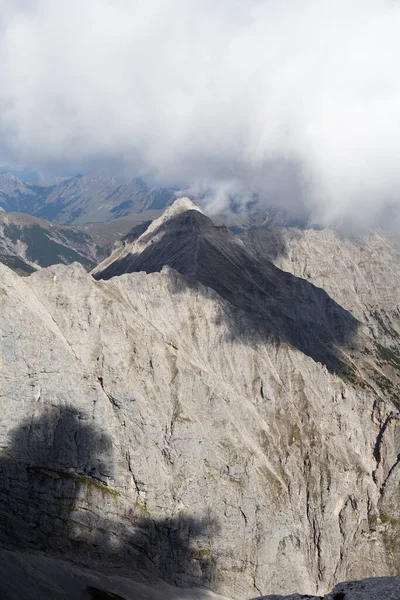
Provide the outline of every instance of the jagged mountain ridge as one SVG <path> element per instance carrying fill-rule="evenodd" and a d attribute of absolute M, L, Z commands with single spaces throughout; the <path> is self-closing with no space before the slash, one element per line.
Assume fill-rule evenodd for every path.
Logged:
<path fill-rule="evenodd" d="M 373 368 L 380 367 L 375 356 L 361 354 L 357 336 L 368 336 L 358 324 L 351 348 L 340 348 L 359 370 L 360 381 L 351 381 L 347 373 L 336 373 L 275 333 L 271 336 L 241 301 L 262 298 L 261 314 L 265 315 L 266 292 L 281 294 L 304 303 L 307 298 L 321 299 L 313 321 L 332 324 L 322 346 L 337 350 L 331 339 L 338 329 L 335 315 L 349 312 L 315 286 L 263 263 L 239 241 L 233 242 L 221 228 L 223 246 L 198 268 L 201 253 L 193 242 L 193 223 L 208 231 L 207 248 L 218 233 L 191 204 L 181 202 L 132 242 L 153 263 L 171 258 L 191 275 L 182 275 L 168 266 L 154 273 L 134 272 L 96 282 L 78 265 L 51 267 L 22 280 L 0 266 L 2 314 L 2 394 L 6 411 L 0 432 L 0 541 L 10 547 L 37 550 L 89 565 L 105 562 L 160 577 L 175 585 L 200 585 L 239 600 L 262 594 L 299 592 L 322 595 L 340 580 L 398 573 L 399 537 L 399 508 L 396 498 L 399 482 L 398 413 L 391 390 L 382 389 L 369 378 L 365 361 Z M 237 288 L 236 269 L 245 256 L 251 266 L 245 295 L 236 299 L 228 274 Z M 197 275 L 212 277 L 212 267 L 222 279 L 220 293 L 231 293 L 231 302 L 196 279 Z M 187 215 L 180 236 L 168 236 L 168 228 Z M 280 329 L 289 323 L 290 307 L 282 306 Z M 118 261 L 130 255 L 130 243 L 117 251 Z M 259 290 L 259 278 L 266 272 L 268 288 Z M 115 256 L 101 268 L 114 264 Z M 306 317 L 303 328 L 312 326 Z"/>
<path fill-rule="evenodd" d="M 61 178 L 49 185 L 40 185 L 22 181 L 10 173 L 0 173 L 0 207 L 10 212 L 15 211 L 27 213 L 47 220 L 65 224 L 78 224 L 107 221 L 146 211 L 159 211 L 163 209 L 175 199 L 175 194 L 173 189 L 151 187 L 141 179 L 128 180 L 122 177 L 115 177 L 102 174 L 88 174 L 65 178 Z"/>
<path fill-rule="evenodd" d="M 363 362 L 360 350 L 369 351 L 370 341 L 363 335 L 361 322 L 337 303 L 320 287 L 316 287 L 303 278 L 293 276 L 286 271 L 276 268 L 274 264 L 224 227 L 216 227 L 189 199 L 180 199 L 144 231 L 136 228 L 132 238 L 92 271 L 96 279 L 105 279 L 128 272 L 145 271 L 149 273 L 160 271 L 164 265 L 168 265 L 187 277 L 214 289 L 219 295 L 246 312 L 255 326 L 261 329 L 267 337 L 273 335 L 299 349 L 325 365 L 333 372 L 338 372 L 354 378 L 354 361 L 352 356 L 355 352 L 359 365 Z M 279 244 L 275 242 L 274 248 L 279 250 Z"/>

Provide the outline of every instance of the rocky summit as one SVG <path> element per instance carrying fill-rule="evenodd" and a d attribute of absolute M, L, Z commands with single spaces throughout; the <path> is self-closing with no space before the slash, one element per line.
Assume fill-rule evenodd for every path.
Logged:
<path fill-rule="evenodd" d="M 214 593 L 231 599 L 323 597 L 330 600 L 399 599 L 400 515 L 400 386 L 400 256 L 396 244 L 380 232 L 358 241 L 342 238 L 333 231 L 270 230 L 237 236 L 223 227 L 217 227 L 188 199 L 179 199 L 157 220 L 131 233 L 115 252 L 89 275 L 80 263 L 47 267 L 23 279 L 0 263 L 1 340 L 0 499 L 0 541 L 4 577 L 0 589 L 6 599 L 29 598 L 29 580 L 44 598 L 102 598 L 108 600 L 138 598 L 212 598 Z"/>

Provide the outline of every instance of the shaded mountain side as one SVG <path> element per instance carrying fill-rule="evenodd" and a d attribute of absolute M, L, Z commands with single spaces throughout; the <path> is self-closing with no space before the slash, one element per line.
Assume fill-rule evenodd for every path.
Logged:
<path fill-rule="evenodd" d="M 38 554 L 0 550 L 0 597 L 4 600 L 32 600 L 32 598 L 43 600 L 55 600 L 55 592 L 57 600 L 229 600 L 202 588 L 194 588 L 184 589 L 169 585 L 161 581 L 150 582 L 141 578 L 139 573 L 135 575 L 117 571 L 105 567 L 101 570 L 83 568 L 65 561 Z M 298 594 L 287 596 L 267 595 L 252 600 L 400 600 L 400 577 L 374 578 L 353 582 L 340 583 L 330 594 L 323 597 Z"/>
<path fill-rule="evenodd" d="M 15 211 L 27 213 L 47 220 L 65 224 L 78 224 L 96 222 L 104 222 L 147 211 L 159 211 L 172 203 L 175 198 L 175 192 L 171 189 L 152 187 L 140 179 L 129 179 L 101 174 L 87 174 L 64 178 L 60 178 L 50 185 L 41 185 L 24 182 L 10 173 L 0 173 L 0 207 L 10 212 Z"/>
<path fill-rule="evenodd" d="M 131 245 L 126 245 L 93 271 L 96 279 L 107 279 L 124 273 L 141 271 L 152 272 L 160 271 L 166 265 L 216 291 L 220 296 L 245 312 L 254 324 L 266 337 L 274 335 L 324 364 L 332 371 L 346 374 L 348 370 L 347 361 L 340 348 L 351 348 L 356 342 L 358 322 L 351 314 L 331 299 L 325 291 L 301 279 L 282 271 L 269 262 L 262 262 L 233 234 L 224 227 L 215 227 L 211 220 L 197 210 L 190 209 L 176 212 L 179 204 L 175 204 L 166 214 L 140 235 L 141 228 L 132 238 Z"/>
<path fill-rule="evenodd" d="M 29 264 L 22 260 L 19 256 L 0 254 L 0 262 L 8 267 L 21 276 L 28 276 L 37 270 Z"/>
<path fill-rule="evenodd" d="M 140 226 L 144 222 L 149 223 L 153 220 L 159 217 L 162 211 L 146 211 L 143 213 L 137 214 L 133 214 L 127 217 L 124 217 L 103 223 L 89 223 L 78 226 L 75 226 L 87 232 L 100 247 L 109 249 L 107 256 L 111 253 L 114 243 L 124 239 L 128 235 L 130 231 Z"/>
<path fill-rule="evenodd" d="M 343 239 L 329 230 L 268 229 L 254 230 L 241 237 L 235 235 L 223 226 L 217 227 L 188 199 L 179 199 L 138 238 L 138 229 L 130 242 L 116 249 L 112 255 L 92 271 L 98 280 L 134 271 L 158 272 L 166 264 L 184 275 L 188 281 L 199 281 L 245 312 L 255 327 L 262 331 L 266 340 L 273 336 L 290 344 L 356 385 L 371 386 L 389 395 L 396 406 L 400 407 L 400 300 L 398 282 L 400 278 L 400 252 L 385 236 L 373 235 L 370 249 L 368 240 L 356 242 Z M 309 255 L 299 246 L 298 258 L 289 253 L 288 239 L 292 245 L 309 237 L 321 240 L 308 248 Z M 320 276 L 313 283 L 305 266 L 312 262 L 312 256 Z M 340 249 L 324 247 L 324 239 L 334 235 Z M 380 264 L 376 258 L 380 251 L 384 257 Z M 337 277 L 328 277 L 333 267 Z M 356 269 L 354 263 L 358 255 L 360 259 Z"/>
<path fill-rule="evenodd" d="M 29 552 L 9 551 L 0 548 L 0 597 L 4 600 L 188 600 L 229 600 L 202 588 L 178 588 L 155 578 L 151 582 L 139 572 L 129 572 L 103 565 L 97 569 L 93 568 L 89 569 L 65 560 L 52 558 L 48 555 Z"/>
<path fill-rule="evenodd" d="M 79 228 L 69 227 L 50 223 L 32 216 L 20 213 L 8 213 L 0 211 L 0 253 L 4 258 L 3 262 L 13 268 L 31 272 L 37 268 L 50 266 L 59 263 L 69 264 L 76 261 L 84 265 L 86 269 L 92 268 L 109 251 L 109 246 L 104 248 L 97 244 L 89 233 Z"/>
<path fill-rule="evenodd" d="M 128 576 L 155 576 L 184 587 L 200 585 L 237 600 L 273 593 L 286 594 L 298 589 L 303 594 L 323 595 L 341 580 L 398 574 L 399 536 L 399 414 L 387 396 L 378 389 L 349 384 L 291 345 L 265 335 L 246 312 L 227 301 L 210 288 L 167 267 L 155 273 L 131 273 L 98 282 L 77 263 L 43 269 L 22 280 L 0 264 L 0 335 L 2 417 L 0 421 L 1 539 L 3 546 L 40 552 L 102 570 L 105 564 L 125 570 Z M 108 590 L 125 598 L 120 588 Z"/>
<path fill-rule="evenodd" d="M 126 245 L 133 242 L 137 239 L 147 230 L 150 225 L 152 221 L 148 220 L 140 223 L 136 225 L 131 229 L 129 231 L 126 235 L 121 238 L 121 242 Z"/>
<path fill-rule="evenodd" d="M 362 349 L 365 359 L 376 366 L 370 374 L 372 381 L 381 389 L 392 396 L 394 402 L 400 405 L 399 385 L 400 379 L 400 258 L 399 238 L 380 231 L 375 231 L 358 238 L 350 238 L 333 229 L 316 230 L 310 229 L 303 231 L 293 228 L 279 228 L 268 231 L 260 229 L 252 231 L 241 237 L 248 250 L 256 255 L 261 262 L 271 261 L 278 267 L 323 289 L 338 303 L 353 314 L 355 318 L 364 324 L 364 330 L 371 342 Z"/>
<path fill-rule="evenodd" d="M 213 563 L 207 550 L 193 569 L 196 540 L 206 549 L 210 546 L 212 538 L 218 536 L 218 522 L 210 517 L 196 518 L 185 512 L 174 517 L 154 519 L 143 508 L 132 506 L 132 516 L 135 520 L 135 529 L 120 523 L 117 529 L 106 516 L 80 515 L 78 527 L 92 532 L 87 536 L 78 534 L 76 521 L 78 504 L 90 500 L 106 503 L 113 499 L 118 503 L 119 492 L 111 483 L 115 478 L 112 441 L 105 431 L 99 430 L 86 414 L 70 405 L 57 408 L 49 406 L 38 417 L 21 422 L 18 427 L 10 432 L 10 443 L 0 457 L 0 546 L 21 550 L 47 551 L 55 556 L 69 554 L 78 563 L 127 564 L 134 573 L 147 574 L 147 580 L 159 578 L 173 585 L 193 577 L 199 585 L 213 582 Z"/>

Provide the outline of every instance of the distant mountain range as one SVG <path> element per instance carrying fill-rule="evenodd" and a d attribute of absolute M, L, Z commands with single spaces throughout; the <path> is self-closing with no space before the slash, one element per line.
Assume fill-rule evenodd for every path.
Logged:
<path fill-rule="evenodd" d="M 39 185 L 34 183 L 23 181 L 13 174 L 8 172 L 0 174 L 0 207 L 10 212 L 15 211 L 29 214 L 47 220 L 69 225 L 96 222 L 106 222 L 133 214 L 148 211 L 158 211 L 163 209 L 174 201 L 176 192 L 172 189 L 151 187 L 141 179 L 127 180 L 121 177 L 117 177 L 101 174 L 89 174 L 58 178 L 48 185 Z"/>

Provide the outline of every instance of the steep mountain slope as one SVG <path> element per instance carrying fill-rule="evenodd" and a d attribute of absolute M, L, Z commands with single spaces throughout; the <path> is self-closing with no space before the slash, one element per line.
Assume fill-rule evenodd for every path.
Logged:
<path fill-rule="evenodd" d="M 107 248 L 103 248 L 96 244 L 90 235 L 82 229 L 58 225 L 21 213 L 6 213 L 3 209 L 0 213 L 0 262 L 7 264 L 12 268 L 19 269 L 27 274 L 39 267 L 46 267 L 53 264 L 62 263 L 80 262 L 89 270 L 106 254 Z"/>
<path fill-rule="evenodd" d="M 152 220 L 159 217 L 162 211 L 147 211 L 143 213 L 135 214 L 124 217 L 103 223 L 89 223 L 73 227 L 78 227 L 87 232 L 95 241 L 99 246 L 110 249 L 106 256 L 110 255 L 113 246 L 115 242 L 123 240 L 128 235 L 131 230 L 144 223 L 148 223 Z"/>
<path fill-rule="evenodd" d="M 132 575 L 146 574 L 180 586 L 201 586 L 239 600 L 270 593 L 325 593 L 340 580 L 399 574 L 399 414 L 394 390 L 379 386 L 372 375 L 392 368 L 392 387 L 398 385 L 390 361 L 365 352 L 375 344 L 366 326 L 319 288 L 262 260 L 224 229 L 216 228 L 189 201 L 180 201 L 97 270 L 129 268 L 154 270 L 167 262 L 160 272 L 134 272 L 97 282 L 77 264 L 44 269 L 22 280 L 0 264 L 1 358 L 0 395 L 4 406 L 0 429 L 0 543 L 10 549 L 46 551 L 50 555 L 96 567 L 106 562 Z"/>
<path fill-rule="evenodd" d="M 250 232 L 242 238 L 247 248 L 263 261 L 271 261 L 277 266 L 322 288 L 337 302 L 364 324 L 372 344 L 363 350 L 364 354 L 369 355 L 377 361 L 379 371 L 375 380 L 385 391 L 386 387 L 395 399 L 397 392 L 393 383 L 398 381 L 397 376 L 400 370 L 400 248 L 397 240 L 381 232 L 376 232 L 357 240 L 351 240 L 330 229 L 320 231 L 285 228 L 267 232 L 261 229 Z"/>
<path fill-rule="evenodd" d="M 140 179 L 127 180 L 126 178 L 97 174 L 88 174 L 65 178 L 60 178 L 50 185 L 40 185 L 23 182 L 10 173 L 0 173 L 0 206 L 9 211 L 25 212 L 48 220 L 66 224 L 77 224 L 108 221 L 136 213 L 148 211 L 158 211 L 174 201 L 175 195 L 173 190 L 169 189 L 152 187 Z"/>
<path fill-rule="evenodd" d="M 352 380 L 357 380 L 362 375 L 360 370 L 371 371 L 370 361 L 363 358 L 371 352 L 371 341 L 360 319 L 356 318 L 337 303 L 322 289 L 277 268 L 268 260 L 239 238 L 223 227 L 216 227 L 187 199 L 180 199 L 159 218 L 152 223 L 139 237 L 135 236 L 96 268 L 93 273 L 97 279 L 106 279 L 123 273 L 140 271 L 153 272 L 160 271 L 165 264 L 213 289 L 222 297 L 245 312 L 254 324 L 263 330 L 266 340 L 274 335 L 324 364 L 332 371 L 343 375 Z M 397 301 L 397 292 L 393 297 L 393 303 Z M 397 375 L 393 374 L 397 386 Z"/>
<path fill-rule="evenodd" d="M 324 288 L 335 300 L 348 308 L 361 321 L 369 320 L 370 313 L 390 311 L 386 314 L 387 324 L 400 334 L 400 326 L 397 308 L 400 300 L 398 282 L 400 275 L 400 247 L 397 240 L 381 232 L 375 232 L 358 239 L 347 238 L 332 229 L 317 230 L 311 229 L 302 231 L 292 228 L 284 228 L 267 231 L 262 229 L 254 230 L 241 238 L 250 250 L 257 253 L 263 260 L 271 261 L 280 268 Z"/>

